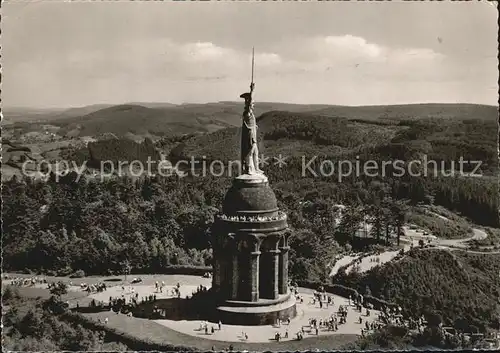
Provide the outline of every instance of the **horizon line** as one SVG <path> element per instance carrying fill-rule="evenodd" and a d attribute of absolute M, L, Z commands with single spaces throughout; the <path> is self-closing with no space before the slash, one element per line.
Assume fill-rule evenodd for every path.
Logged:
<path fill-rule="evenodd" d="M 85 105 L 65 106 L 49 106 L 45 107 L 27 106 L 9 106 L 1 105 L 1 111 L 21 109 L 27 110 L 58 110 L 62 111 L 72 109 L 77 109 L 101 105 L 106 105 L 110 107 L 114 106 L 133 105 L 139 106 L 142 104 L 163 104 L 175 106 L 190 105 L 202 105 L 228 103 L 239 103 L 243 104 L 245 102 L 233 100 L 219 100 L 221 101 L 198 102 L 188 102 L 176 103 L 156 101 L 137 101 L 118 103 L 94 103 Z M 353 105 L 324 103 L 298 103 L 274 101 L 259 101 L 255 104 L 257 107 L 259 103 L 270 104 L 270 103 L 279 104 L 310 106 L 320 106 L 343 107 L 350 107 L 354 108 L 359 107 L 371 107 L 394 106 L 426 105 L 478 105 L 495 107 L 499 108 L 499 104 L 489 104 L 473 102 L 435 102 L 437 101 L 427 102 L 399 103 L 381 104 L 369 104 Z"/>

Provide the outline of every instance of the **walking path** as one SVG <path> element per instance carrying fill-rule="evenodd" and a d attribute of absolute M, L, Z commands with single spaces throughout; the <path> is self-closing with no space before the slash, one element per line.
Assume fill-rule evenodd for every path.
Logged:
<path fill-rule="evenodd" d="M 467 238 L 457 239 L 441 239 L 431 234 L 424 235 L 422 230 L 411 229 L 410 227 L 404 225 L 403 230 L 405 235 L 401 237 L 401 241 L 407 243 L 403 246 L 404 252 L 408 251 L 413 247 L 419 247 L 418 241 L 421 239 L 426 243 L 432 244 L 436 248 L 455 250 L 463 250 L 475 254 L 500 254 L 500 251 L 488 251 L 472 250 L 468 249 L 467 241 L 476 240 L 480 240 L 484 239 L 489 235 L 484 231 L 477 228 L 473 228 L 473 235 Z M 377 266 L 382 265 L 394 259 L 399 254 L 400 250 L 394 251 L 386 251 L 379 254 L 362 257 L 362 254 L 344 256 L 336 262 L 330 273 L 331 278 L 338 273 L 339 268 L 350 263 L 352 264 L 346 268 L 346 273 L 350 273 L 356 266 L 358 272 L 361 273 L 368 271 Z M 359 263 L 354 262 L 356 259 L 360 259 Z M 439 217 L 447 219 L 443 216 Z"/>
<path fill-rule="evenodd" d="M 335 262 L 330 273 L 330 277 L 332 277 L 336 275 L 340 268 L 347 265 L 362 256 L 362 254 L 359 254 L 355 255 L 347 255 L 340 258 Z"/>
<path fill-rule="evenodd" d="M 382 265 L 394 259 L 398 255 L 400 251 L 398 250 L 396 251 L 389 251 L 383 252 L 377 255 L 373 255 L 367 256 L 362 258 L 360 263 L 354 264 L 350 266 L 346 269 L 346 273 L 350 273 L 354 268 L 357 268 L 357 271 L 360 273 L 366 272 L 379 265 Z"/>

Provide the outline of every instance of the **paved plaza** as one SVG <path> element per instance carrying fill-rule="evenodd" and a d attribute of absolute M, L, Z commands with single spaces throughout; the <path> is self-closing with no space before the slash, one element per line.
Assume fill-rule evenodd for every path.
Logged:
<path fill-rule="evenodd" d="M 326 321 L 338 311 L 340 305 L 348 305 L 349 300 L 342 297 L 330 294 L 333 299 L 334 305 L 328 305 L 324 304 L 321 309 L 317 300 L 313 305 L 313 292 L 308 290 L 303 290 L 299 289 L 299 294 L 304 299 L 303 303 L 297 302 L 297 316 L 289 322 L 291 324 L 283 323 L 280 325 L 251 326 L 229 325 L 222 324 L 221 331 L 218 330 L 218 323 L 195 320 L 191 321 L 157 320 L 155 321 L 160 324 L 182 333 L 217 341 L 236 342 L 267 342 L 274 341 L 277 333 L 281 335 L 281 341 L 295 340 L 298 334 L 304 327 L 304 340 L 308 337 L 316 337 L 316 333 L 310 324 L 311 319 Z M 348 310 L 347 320 L 345 324 L 338 325 L 338 331 L 333 331 L 329 330 L 325 327 L 321 327 L 318 331 L 318 336 L 341 334 L 361 334 L 361 329 L 365 327 L 365 321 L 373 322 L 378 318 L 379 312 L 371 309 L 370 316 L 366 316 L 366 309 L 363 309 L 362 318 L 362 324 L 359 323 L 360 313 L 356 310 L 354 306 L 350 306 Z M 204 326 L 206 323 L 208 327 L 208 334 L 205 333 Z M 214 327 L 214 334 L 211 333 L 211 327 Z M 285 337 L 288 330 L 288 338 Z"/>
<path fill-rule="evenodd" d="M 370 310 L 370 315 L 366 317 L 366 308 L 361 314 L 353 306 L 349 306 L 349 300 L 340 296 L 329 294 L 333 301 L 333 305 L 327 305 L 325 301 L 320 309 L 320 303 L 314 299 L 313 291 L 306 289 L 299 288 L 299 295 L 304 301 L 297 300 L 297 316 L 288 323 L 284 322 L 279 325 L 250 326 L 232 325 L 222 324 L 219 331 L 218 322 L 208 322 L 200 320 L 153 320 L 157 323 L 184 334 L 217 341 L 236 342 L 267 342 L 274 341 L 277 333 L 281 335 L 281 341 L 296 340 L 298 332 L 304 329 L 303 338 L 316 337 L 316 330 L 310 325 L 311 319 L 326 321 L 338 312 L 340 306 L 348 306 L 348 312 L 346 324 L 339 324 L 337 331 L 329 330 L 323 326 L 318 328 L 318 336 L 341 334 L 361 334 L 361 329 L 365 327 L 365 321 L 374 322 L 378 317 L 379 312 L 375 310 Z M 165 299 L 178 297 L 172 292 L 177 285 L 171 282 L 163 287 L 161 292 L 157 290 L 155 284 L 118 285 L 107 288 L 104 292 L 92 293 L 89 297 L 97 301 L 108 302 L 110 296 L 116 298 L 130 298 L 137 293 L 139 298 L 155 295 L 157 299 Z M 180 283 L 181 298 L 192 295 L 199 285 L 193 284 L 193 278 L 186 284 Z M 199 280 L 199 284 L 210 288 L 210 279 L 195 277 Z M 358 323 L 361 315 L 362 323 Z"/>

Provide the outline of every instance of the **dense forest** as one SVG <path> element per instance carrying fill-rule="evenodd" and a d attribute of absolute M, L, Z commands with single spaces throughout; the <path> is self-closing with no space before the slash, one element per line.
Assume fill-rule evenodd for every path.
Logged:
<path fill-rule="evenodd" d="M 107 163 L 111 163 L 115 166 L 118 166 L 120 162 L 124 162 L 139 161 L 145 164 L 148 160 L 157 161 L 161 159 L 159 153 L 151 139 L 147 138 L 141 144 L 125 138 L 111 138 L 88 143 L 86 147 L 80 148 L 66 149 L 62 151 L 61 157 L 66 160 L 73 161 L 80 165 L 86 162 L 88 167 L 100 168 L 102 162 L 105 167 Z"/>
<path fill-rule="evenodd" d="M 57 182 L 54 177 L 45 182 L 13 179 L 5 183 L 3 189 L 4 265 L 6 270 L 56 271 L 60 274 L 70 274 L 79 270 L 89 274 L 121 273 L 125 263 L 130 263 L 133 272 L 162 272 L 167 267 L 175 265 L 202 266 L 211 264 L 210 233 L 214 218 L 218 211 L 225 193 L 230 184 L 230 179 L 213 177 L 199 178 L 146 178 L 134 180 L 127 177 L 109 179 L 103 182 L 96 179 L 83 177 L 76 181 L 76 175 L 70 174 Z M 327 265 L 340 248 L 349 243 L 363 215 L 373 214 L 379 225 L 377 237 L 384 241 L 387 229 L 394 231 L 404 223 L 406 205 L 385 195 L 378 184 L 366 185 L 369 190 L 365 195 L 380 195 L 379 206 L 363 207 L 354 204 L 346 209 L 343 222 L 337 227 L 335 220 L 339 212 L 335 205 L 341 193 L 348 199 L 360 200 L 364 193 L 344 187 L 321 197 L 320 190 L 303 196 L 284 190 L 276 189 L 282 208 L 289 214 L 289 221 L 295 235 L 292 239 L 291 262 L 292 275 L 299 279 L 325 279 L 328 271 Z"/>

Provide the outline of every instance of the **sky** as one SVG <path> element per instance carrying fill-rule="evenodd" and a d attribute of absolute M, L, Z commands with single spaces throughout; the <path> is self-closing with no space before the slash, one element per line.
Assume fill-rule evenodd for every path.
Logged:
<path fill-rule="evenodd" d="M 66 2 L 54 1 L 16 2 L 7 0 L 2 5 L 2 102 L 4 107 L 74 107 L 95 104 L 116 104 L 137 102 L 197 103 L 240 100 L 239 95 L 248 90 L 251 74 L 251 51 L 255 45 L 255 100 L 307 104 L 366 105 L 418 103 L 432 102 L 498 104 L 497 9 L 486 2 L 263 2 L 176 2 Z"/>

